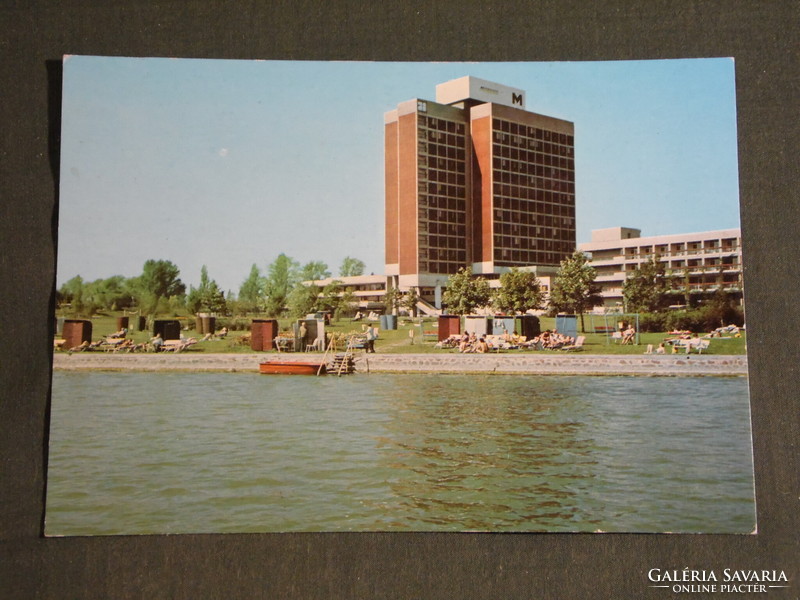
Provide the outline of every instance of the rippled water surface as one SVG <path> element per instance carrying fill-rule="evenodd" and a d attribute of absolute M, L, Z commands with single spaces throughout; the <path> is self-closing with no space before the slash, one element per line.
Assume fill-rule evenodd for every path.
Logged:
<path fill-rule="evenodd" d="M 46 525 L 47 535 L 218 532 L 332 531 L 487 531 L 753 532 L 755 513 L 747 380 L 743 378 L 668 378 L 412 375 L 356 375 L 343 378 L 228 374 L 72 373 L 54 372 Z"/>

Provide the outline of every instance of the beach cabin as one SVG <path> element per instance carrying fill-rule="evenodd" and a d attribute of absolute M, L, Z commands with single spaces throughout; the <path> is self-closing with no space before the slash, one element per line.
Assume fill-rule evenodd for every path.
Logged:
<path fill-rule="evenodd" d="M 293 325 L 295 340 L 294 346 L 295 350 L 301 352 L 311 350 L 325 351 L 326 342 L 325 323 L 324 319 L 312 319 L 306 318 L 304 319 L 298 319 Z M 302 329 L 301 325 L 305 325 L 305 335 L 301 335 Z"/>
<path fill-rule="evenodd" d="M 63 323 L 62 335 L 65 340 L 63 347 L 67 349 L 78 347 L 84 342 L 90 343 L 92 335 L 92 322 L 88 320 L 74 319 L 65 319 Z"/>
<path fill-rule="evenodd" d="M 440 315 L 438 318 L 438 341 L 442 341 L 449 338 L 452 335 L 460 335 L 461 331 L 461 318 L 457 315 Z"/>
<path fill-rule="evenodd" d="M 555 327 L 558 333 L 575 338 L 577 335 L 577 319 L 576 315 L 557 315 L 556 318 Z"/>
<path fill-rule="evenodd" d="M 520 335 L 525 337 L 530 340 L 540 335 L 541 331 L 541 327 L 539 317 L 527 314 L 516 317 L 516 327 L 515 332 Z"/>
<path fill-rule="evenodd" d="M 199 313 L 195 319 L 195 328 L 198 334 L 204 335 L 207 334 L 214 334 L 216 330 L 216 317 L 206 313 Z"/>
<path fill-rule="evenodd" d="M 274 339 L 278 336 L 279 330 L 278 320 L 274 319 L 253 319 L 251 323 L 250 333 L 251 333 L 250 341 L 251 349 L 255 351 L 268 351 L 274 349 Z"/>
<path fill-rule="evenodd" d="M 171 340 L 179 340 L 181 336 L 181 324 L 179 320 L 175 319 L 165 320 L 167 319 L 158 319 L 153 321 L 153 335 L 154 337 L 159 334 L 164 341 Z"/>
<path fill-rule="evenodd" d="M 474 333 L 476 337 L 480 338 L 480 337 L 492 333 L 493 321 L 492 317 L 473 315 L 469 315 L 465 317 L 464 326 L 465 332 L 470 333 Z"/>
<path fill-rule="evenodd" d="M 498 315 L 493 318 L 492 323 L 492 335 L 496 335 L 501 336 L 507 334 L 511 334 L 515 333 L 515 322 L 516 320 L 514 316 Z"/>

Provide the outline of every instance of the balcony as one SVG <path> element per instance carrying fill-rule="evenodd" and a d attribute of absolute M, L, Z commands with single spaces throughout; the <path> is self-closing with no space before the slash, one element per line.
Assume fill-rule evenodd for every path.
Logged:
<path fill-rule="evenodd" d="M 625 275 L 622 273 L 615 273 L 613 274 L 597 275 L 595 281 L 598 283 L 619 282 L 623 282 L 625 279 Z"/>

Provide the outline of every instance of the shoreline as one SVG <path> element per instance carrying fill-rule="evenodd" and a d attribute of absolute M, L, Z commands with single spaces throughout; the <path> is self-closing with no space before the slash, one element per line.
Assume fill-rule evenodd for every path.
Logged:
<path fill-rule="evenodd" d="M 557 355 L 485 354 L 365 354 L 355 354 L 356 373 L 502 374 L 620 376 L 747 376 L 747 357 L 742 355 L 721 356 L 697 355 L 616 355 L 564 354 Z M 258 373 L 258 364 L 264 360 L 314 362 L 321 358 L 322 354 L 266 354 L 262 353 L 212 354 L 107 354 L 86 352 L 69 354 L 57 353 L 53 354 L 53 370 L 74 372 L 95 371 L 130 372 L 203 372 Z"/>

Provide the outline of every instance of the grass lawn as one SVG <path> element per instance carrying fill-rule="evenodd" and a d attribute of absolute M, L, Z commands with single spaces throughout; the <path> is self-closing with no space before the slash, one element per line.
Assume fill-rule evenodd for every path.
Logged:
<path fill-rule="evenodd" d="M 403 323 L 408 319 L 401 319 L 397 330 L 391 331 L 382 330 L 376 344 L 376 351 L 390 353 L 430 353 L 457 352 L 453 349 L 435 349 L 436 339 L 420 340 L 420 326 L 414 326 L 415 332 L 413 345 L 409 336 L 409 330 L 413 326 Z M 665 338 L 672 337 L 664 333 L 640 333 L 638 345 L 620 345 L 605 334 L 583 333 L 579 331 L 577 335 L 585 335 L 584 353 L 595 354 L 634 355 L 643 354 L 650 343 L 655 349 Z M 713 355 L 746 355 L 746 337 L 744 333 L 741 338 L 714 338 L 710 340 L 710 347 L 702 353 Z M 555 329 L 555 318 L 541 317 L 540 322 L 542 330 Z M 513 350 L 509 353 L 542 354 L 551 354 L 553 350 Z M 432 320 L 423 322 L 423 331 L 436 331 L 436 323 Z M 671 352 L 671 347 L 667 345 L 667 352 Z"/>
<path fill-rule="evenodd" d="M 375 346 L 378 353 L 450 353 L 456 350 L 435 348 L 436 338 L 423 339 L 422 331 L 437 331 L 437 322 L 435 318 L 425 318 L 420 326 L 418 322 L 412 323 L 410 319 L 400 317 L 397 330 L 381 330 Z M 667 337 L 667 333 L 641 333 L 638 345 L 619 345 L 604 334 L 578 333 L 586 336 L 583 353 L 592 354 L 638 355 L 644 353 L 649 343 L 655 347 Z M 226 339 L 209 340 L 190 347 L 184 352 L 197 353 L 251 352 L 249 344 L 241 343 L 241 337 L 250 332 L 244 331 L 230 331 Z M 744 355 L 746 351 L 746 334 L 739 338 L 713 338 L 704 354 L 715 355 Z M 96 340 L 116 331 L 116 317 L 122 313 L 99 314 L 91 319 L 93 326 L 92 339 Z M 361 333 L 366 327 L 366 323 L 343 319 L 334 322 L 327 328 L 327 332 L 348 333 Z M 151 331 L 128 332 L 135 343 L 147 342 L 152 336 Z M 541 330 L 554 329 L 555 318 L 540 317 Z M 292 319 L 279 319 L 280 331 L 291 330 Z M 200 340 L 203 336 L 193 329 L 186 329 L 181 333 L 186 337 L 194 337 Z M 549 354 L 555 351 L 514 350 L 509 352 L 531 354 Z M 414 329 L 413 343 L 408 332 Z M 177 318 L 186 322 L 186 318 Z"/>

